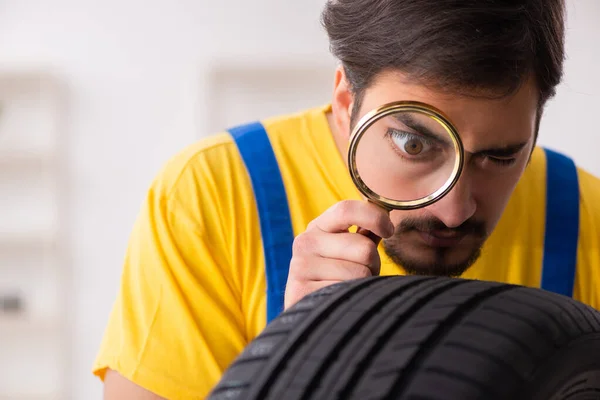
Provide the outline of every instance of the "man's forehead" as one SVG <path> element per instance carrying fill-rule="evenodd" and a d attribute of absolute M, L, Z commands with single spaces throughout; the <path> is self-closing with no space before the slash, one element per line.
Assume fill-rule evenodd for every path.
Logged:
<path fill-rule="evenodd" d="M 457 101 L 448 103 L 445 110 L 451 120 L 455 125 L 463 142 L 465 149 L 470 152 L 477 152 L 492 148 L 510 148 L 527 142 L 534 138 L 537 113 L 537 107 L 535 102 L 523 97 L 509 101 L 503 100 L 494 101 L 473 99 L 466 101 Z"/>
<path fill-rule="evenodd" d="M 435 89 L 435 87 L 414 83 L 396 72 L 389 74 L 382 74 L 366 92 L 363 102 L 363 113 L 386 103 L 401 100 L 419 101 L 429 104 L 443 112 L 456 127 L 467 151 L 476 152 L 482 149 L 514 146 L 529 140 L 534 136 L 538 109 L 538 98 L 535 83 L 531 80 L 526 81 L 516 92 L 510 95 L 497 98 L 475 92 L 467 93 L 460 93 Z"/>

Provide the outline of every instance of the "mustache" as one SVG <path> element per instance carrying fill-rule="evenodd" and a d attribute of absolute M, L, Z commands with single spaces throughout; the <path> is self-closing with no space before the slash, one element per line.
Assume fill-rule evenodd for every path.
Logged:
<path fill-rule="evenodd" d="M 442 221 L 434 217 L 429 217 L 425 218 L 407 218 L 401 221 L 396 230 L 399 233 L 407 232 L 411 230 L 418 230 L 424 232 L 438 231 L 466 235 L 473 235 L 482 238 L 486 236 L 486 226 L 484 222 L 473 218 L 466 220 L 464 223 L 457 227 L 451 228 L 447 227 Z"/>

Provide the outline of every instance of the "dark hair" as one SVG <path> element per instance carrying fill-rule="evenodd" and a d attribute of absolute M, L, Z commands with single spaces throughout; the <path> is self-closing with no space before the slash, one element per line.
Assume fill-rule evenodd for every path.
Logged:
<path fill-rule="evenodd" d="M 328 0 L 322 14 L 322 23 L 329 37 L 331 53 L 341 61 L 358 104 L 364 91 L 378 74 L 386 70 L 399 70 L 418 82 L 441 89 L 466 94 L 474 90 L 487 96 L 500 97 L 513 94 L 530 75 L 534 78 L 540 95 L 540 109 L 553 94 L 563 75 L 564 47 L 564 0 Z"/>

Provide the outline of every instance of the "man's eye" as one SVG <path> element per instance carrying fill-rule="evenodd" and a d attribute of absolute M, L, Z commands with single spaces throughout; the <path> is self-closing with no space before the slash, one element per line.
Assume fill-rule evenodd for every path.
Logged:
<path fill-rule="evenodd" d="M 486 158 L 492 162 L 498 165 L 503 166 L 508 166 L 514 164 L 516 160 L 516 158 L 502 158 L 487 156 Z"/>
<path fill-rule="evenodd" d="M 394 130 L 390 130 L 389 133 L 394 145 L 404 154 L 411 157 L 415 157 L 427 152 L 430 149 L 431 145 L 430 141 L 422 136 L 402 131 Z"/>

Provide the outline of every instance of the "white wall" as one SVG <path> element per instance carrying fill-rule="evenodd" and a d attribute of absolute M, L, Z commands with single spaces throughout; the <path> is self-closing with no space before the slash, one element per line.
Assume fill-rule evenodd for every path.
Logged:
<path fill-rule="evenodd" d="M 330 65 L 327 43 L 318 21 L 322 0 L 285 1 L 277 0 L 245 1 L 140 0 L 116 1 L 54 0 L 5 0 L 0 3 L 0 68 L 50 68 L 65 79 L 69 90 L 69 115 L 67 128 L 71 191 L 69 195 L 68 227 L 70 231 L 72 272 L 71 303 L 66 312 L 72 316 L 72 399 L 101 399 L 101 386 L 89 373 L 117 287 L 122 259 L 130 229 L 147 186 L 161 164 L 177 150 L 213 129 L 207 111 L 210 100 L 205 72 L 221 58 L 243 63 L 274 60 L 291 63 L 299 59 L 308 64 Z M 600 61 L 600 28 L 597 23 L 600 13 L 600 3 L 596 0 L 568 0 L 570 12 L 569 55 L 566 80 L 549 109 L 543 127 L 541 142 L 560 148 L 577 158 L 583 166 L 600 176 L 600 163 L 596 154 L 599 142 L 594 107 L 600 105 L 600 75 L 596 72 Z M 323 94 L 329 93 L 330 87 L 323 87 Z"/>
<path fill-rule="evenodd" d="M 597 121 L 600 104 L 600 45 L 600 0 L 566 0 L 568 7 L 567 58 L 565 65 L 565 78 L 558 90 L 557 97 L 548 105 L 542 125 L 540 135 L 540 143 L 560 150 L 575 158 L 580 165 L 600 177 L 600 160 L 598 156 L 598 150 L 600 146 L 600 129 Z"/>

